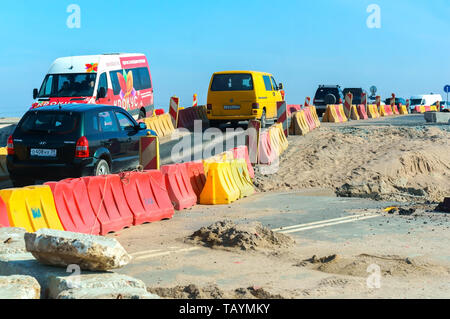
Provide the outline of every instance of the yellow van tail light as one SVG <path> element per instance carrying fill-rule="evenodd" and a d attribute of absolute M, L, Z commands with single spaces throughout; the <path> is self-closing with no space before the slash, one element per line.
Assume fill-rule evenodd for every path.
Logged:
<path fill-rule="evenodd" d="M 259 107 L 259 103 L 253 103 L 252 106 L 253 109 L 259 109 L 260 105 Z"/>

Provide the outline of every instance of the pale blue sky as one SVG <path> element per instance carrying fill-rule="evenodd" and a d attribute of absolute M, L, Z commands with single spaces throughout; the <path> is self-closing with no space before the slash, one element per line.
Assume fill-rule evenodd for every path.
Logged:
<path fill-rule="evenodd" d="M 450 0 L 361 0 L 269 1 L 265 0 L 191 1 L 168 0 L 158 1 L 118 1 L 74 0 L 34 1 L 16 0 L 2 3 L 0 14 L 0 72 L 0 116 L 19 116 L 32 104 L 32 88 L 39 87 L 52 61 L 61 56 L 92 54 L 112 52 L 141 52 L 146 54 L 149 60 L 155 92 L 155 107 L 167 108 L 169 97 L 174 94 L 181 97 L 182 105 L 191 105 L 193 92 L 199 94 L 199 103 L 205 103 L 210 76 L 215 71 L 231 69 L 250 69 L 273 73 L 276 79 L 285 85 L 288 103 L 303 103 L 305 96 L 313 96 L 318 84 L 339 84 L 343 87 L 362 87 L 366 89 L 375 84 L 384 98 L 393 92 L 402 97 L 431 92 L 443 94 L 443 86 L 449 82 L 450 68 L 449 58 Z M 66 25 L 68 5 L 73 3 L 81 6 L 81 29 L 69 29 Z M 381 29 L 370 29 L 365 25 L 369 14 L 365 9 L 373 3 L 381 7 Z"/>

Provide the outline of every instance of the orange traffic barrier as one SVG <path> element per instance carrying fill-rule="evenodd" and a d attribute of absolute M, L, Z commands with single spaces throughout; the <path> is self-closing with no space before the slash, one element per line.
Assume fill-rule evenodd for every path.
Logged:
<path fill-rule="evenodd" d="M 267 130 L 268 131 L 261 132 L 259 142 L 259 155 L 258 153 L 259 163 L 262 164 L 270 165 L 274 162 L 275 162 L 278 157 L 277 153 L 276 152 L 273 148 L 271 144 L 270 136 L 269 135 L 269 131 Z"/>
<path fill-rule="evenodd" d="M 10 227 L 10 223 L 9 222 L 7 209 L 6 205 L 1 197 L 0 198 L 0 228 L 3 227 Z"/>
<path fill-rule="evenodd" d="M 235 159 L 245 159 L 247 166 L 247 170 L 248 168 L 249 175 L 252 179 L 255 177 L 255 173 L 252 165 L 250 159 L 247 146 L 238 146 L 240 147 L 233 148 L 232 150 Z"/>
<path fill-rule="evenodd" d="M 365 106 L 364 104 L 360 104 L 359 106 L 358 104 L 357 111 L 358 114 L 360 119 L 367 120 L 368 118 L 368 117 Z"/>
<path fill-rule="evenodd" d="M 200 195 L 203 189 L 206 182 L 206 177 L 204 169 L 204 165 L 202 161 L 198 161 L 200 162 L 190 162 L 186 163 L 186 166 L 190 182 L 194 192 L 197 197 L 197 201 L 198 203 L 200 199 Z"/>

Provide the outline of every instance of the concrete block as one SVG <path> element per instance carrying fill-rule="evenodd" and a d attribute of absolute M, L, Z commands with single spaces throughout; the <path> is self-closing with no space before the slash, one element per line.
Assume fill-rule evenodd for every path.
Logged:
<path fill-rule="evenodd" d="M 0 299 L 40 299 L 40 286 L 36 279 L 30 276 L 16 275 L 10 276 L 0 276 Z"/>
<path fill-rule="evenodd" d="M 424 117 L 426 121 L 426 122 L 433 123 L 441 123 L 446 124 L 450 123 L 450 112 L 426 112 L 425 114 L 424 112 Z"/>
<path fill-rule="evenodd" d="M 63 267 L 74 264 L 78 265 L 81 269 L 95 271 L 104 271 L 122 267 L 126 265 L 131 261 L 131 257 L 115 238 L 111 238 L 49 229 L 41 229 L 34 233 L 25 233 L 25 243 L 27 251 L 31 252 L 36 259 L 43 264 L 48 265 Z"/>
<path fill-rule="evenodd" d="M 25 246 L 24 235 L 27 231 L 23 228 L 9 227 L 0 228 L 0 254 L 8 254 L 15 253 L 26 252 Z"/>

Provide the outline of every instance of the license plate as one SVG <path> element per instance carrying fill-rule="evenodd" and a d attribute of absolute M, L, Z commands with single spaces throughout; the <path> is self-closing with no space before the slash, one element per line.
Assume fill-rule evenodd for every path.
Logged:
<path fill-rule="evenodd" d="M 240 109 L 240 105 L 225 105 L 224 108 L 226 110 L 238 110 Z"/>
<path fill-rule="evenodd" d="M 44 157 L 56 157 L 56 149 L 32 149 L 30 150 L 30 154 L 31 156 Z"/>

